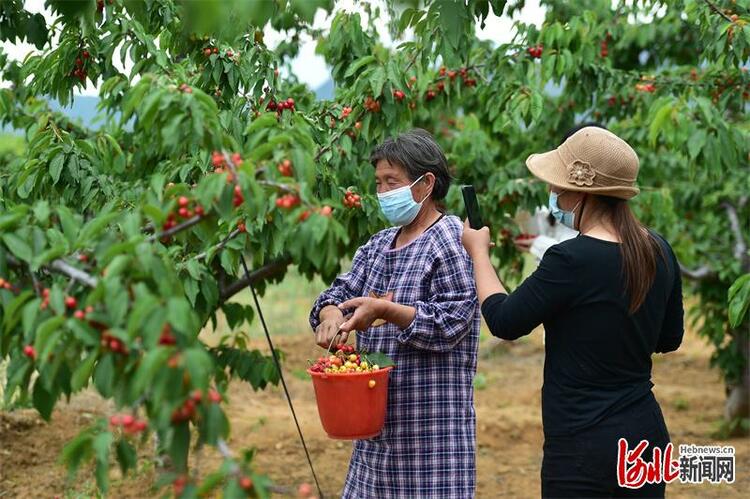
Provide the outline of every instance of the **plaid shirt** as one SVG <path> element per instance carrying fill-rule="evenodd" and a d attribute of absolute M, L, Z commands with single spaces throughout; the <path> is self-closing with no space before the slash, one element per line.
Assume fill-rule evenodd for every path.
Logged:
<path fill-rule="evenodd" d="M 385 324 L 357 333 L 357 345 L 360 350 L 385 353 L 397 364 L 390 376 L 388 407 L 383 432 L 372 440 L 356 440 L 342 496 L 346 498 L 469 498 L 475 495 L 475 413 L 473 405 L 473 379 L 476 369 L 480 317 L 471 261 L 461 244 L 462 224 L 456 216 L 446 216 L 411 243 L 396 249 L 390 249 L 398 228 L 386 229 L 376 234 L 356 252 L 350 272 L 340 275 L 329 288 L 318 297 L 310 315 L 311 327 L 317 328 L 322 307 L 374 292 L 380 296 L 393 291 L 393 301 L 417 308 L 415 320 L 404 330 L 393 324 Z"/>

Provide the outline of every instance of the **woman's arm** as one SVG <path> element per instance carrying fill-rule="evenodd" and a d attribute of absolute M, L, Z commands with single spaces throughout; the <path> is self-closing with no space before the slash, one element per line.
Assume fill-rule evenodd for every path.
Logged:
<path fill-rule="evenodd" d="M 338 305 L 356 296 L 362 296 L 366 280 L 369 256 L 372 240 L 365 245 L 359 248 L 355 254 L 350 271 L 337 277 L 329 288 L 320 294 L 316 300 L 309 315 L 309 322 L 316 335 L 316 343 L 323 347 L 327 347 L 335 336 L 341 334 L 342 343 L 348 339 L 348 333 L 342 334 L 339 328 L 344 322 L 344 316 Z"/>
<path fill-rule="evenodd" d="M 681 344 L 684 333 L 684 317 L 681 274 L 679 264 L 675 256 L 670 249 L 671 257 L 671 264 L 673 276 L 672 285 L 672 290 L 668 299 L 663 323 L 655 350 L 656 353 L 665 353 L 677 350 Z"/>
<path fill-rule="evenodd" d="M 482 313 L 492 334 L 503 339 L 513 340 L 529 333 L 541 323 L 558 313 L 570 302 L 576 291 L 575 275 L 570 258 L 559 245 L 552 246 L 545 254 L 537 270 L 520 285 L 518 289 L 509 295 L 497 278 L 488 257 L 489 241 L 489 231 L 486 227 L 479 231 L 464 227 L 463 243 L 474 260 L 478 292 L 482 305 Z"/>
<path fill-rule="evenodd" d="M 455 227 L 455 232 L 451 231 L 451 236 L 440 241 L 433 250 L 435 257 L 432 266 L 429 294 L 424 300 L 418 300 L 410 307 L 388 305 L 388 313 L 401 330 L 396 339 L 404 345 L 418 349 L 442 352 L 451 350 L 463 340 L 465 336 L 473 331 L 477 317 L 477 297 L 471 269 L 471 260 L 460 244 L 460 227 Z"/>
<path fill-rule="evenodd" d="M 498 277 L 490 259 L 489 250 L 492 245 L 490 237 L 489 227 L 484 227 L 479 230 L 471 229 L 467 220 L 465 222 L 462 237 L 462 243 L 473 263 L 473 270 L 480 306 L 490 296 L 498 293 L 507 294 L 507 291 Z"/>
<path fill-rule="evenodd" d="M 480 254 L 472 255 L 474 279 L 476 283 L 477 293 L 480 305 L 482 305 L 487 298 L 495 294 L 507 294 L 508 292 L 498 277 L 492 264 L 488 253 Z"/>

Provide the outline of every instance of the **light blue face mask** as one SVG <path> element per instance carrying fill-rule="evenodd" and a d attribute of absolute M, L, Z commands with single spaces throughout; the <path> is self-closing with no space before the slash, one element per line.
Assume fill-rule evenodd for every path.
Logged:
<path fill-rule="evenodd" d="M 557 221 L 569 228 L 575 230 L 575 210 L 580 202 L 570 211 L 562 210 L 558 205 L 558 198 L 561 193 L 550 192 L 549 197 L 549 203 L 548 203 L 550 212 Z"/>
<path fill-rule="evenodd" d="M 411 188 L 425 176 L 423 175 L 412 183 L 412 184 L 383 193 L 378 193 L 378 198 L 381 209 L 386 218 L 392 225 L 399 226 L 407 225 L 415 219 L 421 209 L 424 201 L 429 195 L 428 193 L 423 200 L 418 203 L 414 200 L 411 190 Z"/>

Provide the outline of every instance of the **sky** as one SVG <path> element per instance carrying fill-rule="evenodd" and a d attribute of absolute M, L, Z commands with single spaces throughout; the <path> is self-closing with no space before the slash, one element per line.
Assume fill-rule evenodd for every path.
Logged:
<path fill-rule="evenodd" d="M 292 72 L 302 81 L 313 89 L 317 88 L 330 78 L 330 71 L 323 58 L 315 53 L 316 41 L 305 35 L 302 40 L 299 54 L 291 63 Z M 540 24 L 545 16 L 538 0 L 526 1 L 526 7 L 512 20 L 506 17 L 500 18 L 490 14 L 483 31 L 477 26 L 478 38 L 491 40 L 499 43 L 509 42 L 513 34 L 512 26 L 516 19 L 528 24 Z M 12 59 L 21 60 L 29 53 L 36 50 L 33 45 L 19 42 L 15 44 L 2 42 L 3 51 Z M 363 2 L 355 0 L 335 0 L 335 10 L 358 11 L 363 15 L 363 22 L 366 22 L 363 10 L 359 6 Z M 27 10 L 33 13 L 42 12 L 50 23 L 52 19 L 49 10 L 44 8 L 44 0 L 26 0 L 24 3 Z M 284 33 L 277 32 L 269 27 L 265 30 L 264 39 L 270 46 L 274 46 L 287 37 Z M 383 34 L 382 42 L 389 47 L 393 42 L 388 35 L 387 18 L 384 16 L 377 21 L 378 31 Z M 314 21 L 314 28 L 325 28 L 330 25 L 332 17 L 319 10 Z M 75 94 L 90 95 L 98 95 L 97 88 L 89 82 L 87 88 L 80 90 Z M 119 69 L 128 71 L 133 64 L 129 63 Z M 375 0 L 371 3 L 383 3 L 379 0 Z"/>

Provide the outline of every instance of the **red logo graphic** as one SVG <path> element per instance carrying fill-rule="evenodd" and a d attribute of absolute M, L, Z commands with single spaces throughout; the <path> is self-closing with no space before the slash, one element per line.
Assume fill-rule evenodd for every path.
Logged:
<path fill-rule="evenodd" d="M 617 468 L 618 486 L 633 489 L 641 488 L 645 483 L 652 484 L 662 482 L 669 483 L 677 479 L 679 472 L 679 462 L 672 459 L 673 449 L 673 443 L 668 443 L 662 455 L 662 448 L 654 447 L 652 462 L 646 462 L 641 456 L 649 445 L 648 440 L 643 440 L 632 450 L 628 450 L 628 442 L 621 437 L 618 441 L 618 455 Z"/>

